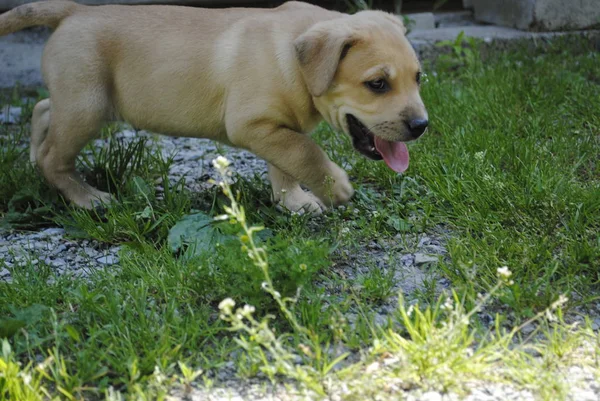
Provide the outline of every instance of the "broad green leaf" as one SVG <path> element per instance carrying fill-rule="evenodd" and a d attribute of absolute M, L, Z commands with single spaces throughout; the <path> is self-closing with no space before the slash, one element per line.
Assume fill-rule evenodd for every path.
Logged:
<path fill-rule="evenodd" d="M 42 319 L 43 315 L 49 308 L 46 306 L 38 304 L 34 304 L 24 309 L 17 309 L 9 305 L 9 309 L 16 319 L 24 321 L 28 325 L 32 325 L 36 323 Z"/>
<path fill-rule="evenodd" d="M 393 228 L 398 232 L 407 232 L 411 230 L 412 226 L 412 225 L 405 220 L 397 217 L 390 217 L 386 222 L 389 226 Z"/>
<path fill-rule="evenodd" d="M 236 238 L 235 236 L 224 234 L 217 223 L 209 216 L 204 213 L 200 212 L 184 216 L 169 232 L 168 239 L 168 244 L 173 252 L 181 251 L 187 248 L 186 254 L 194 256 L 213 249 L 216 245 Z"/>

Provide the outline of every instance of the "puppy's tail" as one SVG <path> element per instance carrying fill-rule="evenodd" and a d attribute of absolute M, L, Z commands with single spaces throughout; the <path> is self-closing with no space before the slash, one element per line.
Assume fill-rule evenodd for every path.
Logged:
<path fill-rule="evenodd" d="M 47 26 L 52 28 L 56 28 L 64 18 L 68 17 L 78 8 L 83 6 L 68 0 L 48 0 L 44 1 L 22 5 L 0 15 L 0 36 L 21 30 L 28 27 L 37 26 Z"/>

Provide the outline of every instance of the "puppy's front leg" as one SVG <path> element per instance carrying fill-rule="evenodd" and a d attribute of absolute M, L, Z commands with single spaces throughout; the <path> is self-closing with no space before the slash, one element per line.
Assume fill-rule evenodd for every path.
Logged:
<path fill-rule="evenodd" d="M 345 203 L 350 199 L 354 191 L 345 171 L 331 161 L 319 146 L 307 136 L 287 128 L 262 125 L 248 126 L 229 135 L 233 144 L 247 149 L 271 164 L 283 173 L 306 185 L 325 205 L 337 205 Z"/>

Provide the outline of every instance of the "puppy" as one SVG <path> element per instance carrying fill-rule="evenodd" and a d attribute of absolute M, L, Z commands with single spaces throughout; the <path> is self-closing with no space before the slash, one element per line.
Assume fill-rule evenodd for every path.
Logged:
<path fill-rule="evenodd" d="M 142 129 L 169 135 L 208 138 L 248 150 L 267 161 L 274 199 L 292 211 L 305 210 L 319 213 L 325 206 L 343 204 L 354 194 L 346 172 L 330 160 L 308 135 L 322 119 L 351 137 L 356 150 L 374 160 L 383 160 L 393 171 L 402 172 L 408 167 L 409 157 L 405 143 L 421 136 L 427 128 L 428 116 L 419 93 L 420 64 L 405 35 L 405 28 L 397 17 L 380 11 L 364 11 L 348 15 L 293 1 L 273 9 L 208 9 L 173 6 L 85 6 L 66 0 L 51 0 L 19 6 L 0 16 L 0 36 L 38 24 L 55 29 L 45 48 L 42 61 L 42 73 L 51 97 L 38 102 L 33 111 L 30 157 L 48 181 L 74 204 L 88 208 L 111 199 L 110 195 L 86 184 L 74 169 L 77 155 L 107 121 L 122 120 Z M 304 184 L 311 192 L 304 192 L 299 184 Z"/>

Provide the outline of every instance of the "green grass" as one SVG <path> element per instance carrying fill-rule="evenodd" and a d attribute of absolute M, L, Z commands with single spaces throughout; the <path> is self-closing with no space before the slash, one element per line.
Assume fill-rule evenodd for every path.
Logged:
<path fill-rule="evenodd" d="M 196 383 L 212 384 L 212 372 L 233 359 L 240 376 L 290 377 L 318 392 L 335 391 L 337 380 L 348 383 L 348 399 L 367 399 L 398 379 L 407 387 L 462 391 L 466 380 L 493 380 L 533 389 L 542 400 L 565 396 L 569 388 L 556 372 L 572 363 L 597 369 L 598 336 L 588 330 L 569 330 L 562 320 L 569 320 L 576 309 L 598 302 L 600 259 L 600 57 L 587 42 L 556 39 L 542 48 L 460 55 L 460 51 L 425 68 L 429 75 L 422 92 L 431 118 L 430 131 L 411 147 L 411 167 L 405 175 L 396 175 L 380 163 L 368 161 L 352 150 L 349 140 L 321 125 L 314 135 L 335 161 L 348 168 L 357 192 L 351 204 L 314 218 L 277 212 L 269 199 L 269 186 L 260 179 L 238 179 L 233 188 L 249 225 L 263 225 L 271 231 L 256 243 L 268 253 L 268 273 L 272 291 L 264 291 L 265 274 L 248 255 L 249 245 L 241 226 L 225 221 L 215 228 L 234 237 L 204 254 L 173 253 L 168 242 L 169 230 L 186 215 L 200 211 L 216 217 L 232 202 L 216 188 L 197 195 L 166 179 L 172 159 L 160 157 L 147 138 L 126 146 L 113 136 L 118 127 L 106 128 L 107 146 L 79 164 L 87 180 L 116 194 L 120 202 L 102 211 L 92 212 L 69 208 L 28 163 L 27 137 L 32 103 L 25 104 L 26 121 L 16 126 L 0 126 L 0 221 L 4 229 L 34 229 L 50 225 L 62 225 L 73 238 L 92 238 L 102 242 L 123 245 L 120 267 L 94 273 L 88 278 L 58 277 L 42 263 L 11 268 L 12 283 L 0 282 L 0 336 L 7 336 L 0 359 L 0 399 L 38 400 L 44 392 L 65 399 L 109 399 L 119 391 L 132 399 L 159 399 L 175 385 L 188 389 L 198 368 Z M 383 326 L 374 324 L 373 314 L 395 294 L 394 270 L 379 268 L 383 256 L 387 267 L 397 263 L 397 255 L 413 252 L 423 233 L 446 233 L 448 255 L 429 268 L 431 276 L 423 288 L 409 295 Z M 257 308 L 253 318 L 240 327 L 219 319 L 218 302 L 230 296 L 239 305 L 250 304 Z M 362 361 L 334 373 L 330 368 L 338 362 L 328 349 L 340 345 L 365 352 Z M 479 295 L 492 293 L 487 311 L 496 317 L 491 330 L 478 319 Z M 436 278 L 448 279 L 456 297 L 450 308 L 439 295 Z M 520 325 L 534 318 L 540 323 L 535 341 L 520 336 Z M 338 266 L 359 261 L 367 269 L 349 278 Z M 496 288 L 498 267 L 509 266 L 512 280 Z M 380 375 L 367 387 L 364 380 L 373 379 L 373 364 L 392 358 L 396 361 L 376 370 Z M 1 102 L 22 105 L 21 91 L 10 91 Z M 558 310 L 551 305 L 564 293 L 571 301 Z M 548 309 L 559 315 L 558 324 L 542 318 Z M 364 253 L 373 241 L 381 247 L 372 257 Z M 282 304 L 273 294 L 298 298 Z M 592 344 L 590 353 L 578 352 L 584 344 Z M 289 362 L 302 354 L 302 366 Z M 533 348 L 542 360 L 530 359 Z M 408 313 L 413 302 L 423 305 Z M 491 373 L 501 365 L 503 374 Z"/>

